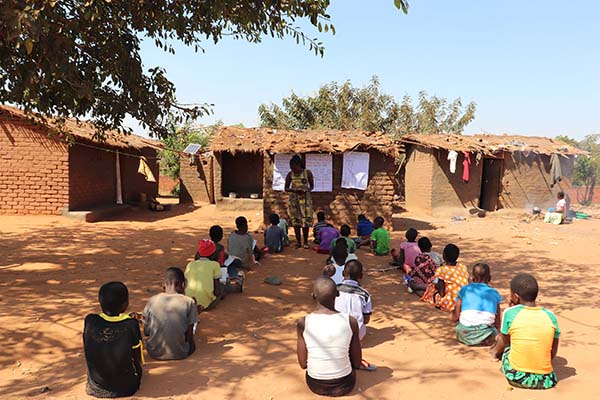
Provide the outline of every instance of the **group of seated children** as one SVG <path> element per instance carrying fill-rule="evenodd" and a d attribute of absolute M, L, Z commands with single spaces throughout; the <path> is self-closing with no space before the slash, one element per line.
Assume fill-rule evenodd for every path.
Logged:
<path fill-rule="evenodd" d="M 510 384 L 516 387 L 535 389 L 550 389 L 558 382 L 551 363 L 557 352 L 560 331 L 554 314 L 542 307 L 537 307 L 535 303 L 538 292 L 538 283 L 532 275 L 520 273 L 515 276 L 511 282 L 510 306 L 502 315 L 500 306 L 502 298 L 496 289 L 489 286 L 492 279 L 490 267 L 484 263 L 478 263 L 473 266 L 471 276 L 465 266 L 457 261 L 461 252 L 456 245 L 449 244 L 444 248 L 442 264 L 437 253 L 431 252 L 431 243 L 427 237 L 420 238 L 416 248 L 414 244 L 417 236 L 416 230 L 410 228 L 406 234 L 407 241 L 400 246 L 400 252 L 394 254 L 394 263 L 404 269 L 409 290 L 421 296 L 421 299 L 444 311 L 452 312 L 453 319 L 457 324 L 455 329 L 458 342 L 471 346 L 491 346 L 491 355 L 502 360 L 502 371 Z M 412 258 L 418 248 L 418 254 Z"/>
<path fill-rule="evenodd" d="M 83 339 L 87 371 L 86 393 L 91 396 L 102 398 L 111 398 L 131 396 L 140 388 L 144 358 L 141 332 L 138 320 L 142 323 L 148 352 L 151 357 L 158 360 L 173 360 L 184 359 L 195 351 L 194 330 L 198 320 L 198 310 L 195 301 L 184 294 L 186 287 L 186 280 L 182 269 L 173 267 L 166 270 L 164 282 L 164 292 L 150 298 L 141 316 L 135 313 L 125 314 L 129 304 L 127 287 L 121 282 L 108 282 L 100 288 L 98 297 L 102 312 L 85 316 Z"/>
<path fill-rule="evenodd" d="M 212 226 L 209 231 L 210 239 L 199 240 L 195 260 L 189 263 L 184 272 L 176 267 L 167 268 L 163 285 L 165 291 L 150 298 L 142 314 L 125 313 L 129 305 L 127 288 L 122 282 L 108 282 L 99 289 L 100 314 L 90 314 L 85 319 L 83 339 L 88 374 L 86 392 L 93 397 L 107 398 L 131 396 L 139 389 L 142 374 L 143 354 L 140 324 L 142 324 L 148 353 L 155 360 L 176 360 L 185 358 L 195 351 L 194 335 L 200 312 L 214 308 L 227 292 L 243 291 L 244 274 L 238 269 L 249 269 L 261 255 L 248 231 L 247 219 L 240 217 L 236 219 L 236 229 L 229 237 L 227 254 L 222 244 L 223 230 L 220 226 Z"/>

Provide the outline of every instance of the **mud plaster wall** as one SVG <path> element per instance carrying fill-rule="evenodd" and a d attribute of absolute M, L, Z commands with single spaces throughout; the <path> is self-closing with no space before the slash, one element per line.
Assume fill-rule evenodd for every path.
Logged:
<path fill-rule="evenodd" d="M 502 189 L 500 199 L 503 208 L 529 208 L 534 206 L 545 207 L 553 206 L 556 202 L 556 194 L 560 191 L 568 192 L 571 187 L 571 180 L 573 175 L 574 157 L 560 157 L 563 180 L 551 189 L 552 179 L 550 173 L 551 164 L 549 155 L 542 155 L 531 153 L 527 155 L 521 152 L 504 153 L 504 175 L 502 181 Z"/>
<path fill-rule="evenodd" d="M 46 129 L 21 118 L 4 116 L 0 117 L 0 214 L 9 215 L 39 214 L 52 215 L 58 215 L 68 203 L 68 148 L 65 143 L 49 137 Z"/>
<path fill-rule="evenodd" d="M 387 157 L 375 150 L 370 150 L 369 183 L 366 191 L 341 188 L 341 183 L 343 160 L 343 154 L 333 154 L 333 192 L 313 193 L 312 196 L 315 213 L 322 210 L 327 214 L 328 220 L 338 227 L 342 224 L 347 224 L 351 226 L 354 234 L 357 216 L 362 213 L 372 220 L 376 216 L 380 215 L 385 218 L 387 227 L 391 228 L 392 214 L 392 204 L 396 184 L 395 175 L 397 167 L 393 158 Z M 283 217 L 288 218 L 288 193 L 272 190 L 273 166 L 273 155 L 266 155 L 264 159 L 264 215 L 265 221 L 271 213 L 276 213 Z M 316 214 L 314 218 L 316 223 Z"/>

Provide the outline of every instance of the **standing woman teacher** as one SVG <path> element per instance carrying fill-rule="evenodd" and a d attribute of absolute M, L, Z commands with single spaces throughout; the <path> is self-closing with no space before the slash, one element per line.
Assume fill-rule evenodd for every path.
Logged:
<path fill-rule="evenodd" d="M 313 225 L 313 210 L 311 192 L 314 188 L 314 180 L 312 172 L 306 169 L 302 158 L 295 154 L 290 161 L 290 167 L 291 171 L 287 174 L 285 184 L 285 191 L 289 193 L 289 208 L 290 222 L 293 227 L 297 243 L 295 248 L 300 248 L 303 244 L 305 249 L 309 248 L 308 241 L 309 227 Z"/>

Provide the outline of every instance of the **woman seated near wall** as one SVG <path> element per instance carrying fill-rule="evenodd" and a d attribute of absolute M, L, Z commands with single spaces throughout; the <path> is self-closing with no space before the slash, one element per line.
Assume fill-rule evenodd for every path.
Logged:
<path fill-rule="evenodd" d="M 560 191 L 557 195 L 558 200 L 555 209 L 549 209 L 545 216 L 544 220 L 545 222 L 557 225 L 562 223 L 565 219 L 567 212 L 567 204 L 565 198 L 565 193 Z"/>

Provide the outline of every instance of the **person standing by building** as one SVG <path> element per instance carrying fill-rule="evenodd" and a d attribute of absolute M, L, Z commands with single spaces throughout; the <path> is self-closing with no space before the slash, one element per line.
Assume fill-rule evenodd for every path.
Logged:
<path fill-rule="evenodd" d="M 311 192 L 314 188 L 314 180 L 312 172 L 306 169 L 303 161 L 300 156 L 294 155 L 290 161 L 290 171 L 286 177 L 285 186 L 285 191 L 289 193 L 289 208 L 290 222 L 293 227 L 297 243 L 296 248 L 304 246 L 305 250 L 309 248 L 308 241 L 309 227 L 313 225 L 313 210 Z"/>

